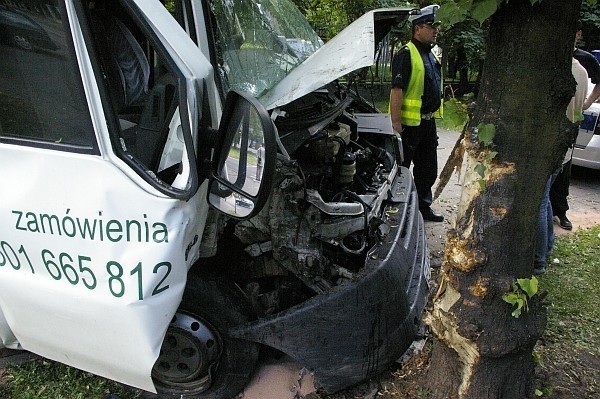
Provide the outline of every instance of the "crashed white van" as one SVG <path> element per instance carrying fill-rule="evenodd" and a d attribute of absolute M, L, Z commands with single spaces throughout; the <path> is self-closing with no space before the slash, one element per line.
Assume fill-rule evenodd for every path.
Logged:
<path fill-rule="evenodd" d="M 0 346 L 27 351 L 167 397 L 228 399 L 240 391 L 253 373 L 261 348 L 270 347 L 287 354 L 313 372 L 317 385 L 332 393 L 383 371 L 407 349 L 415 336 L 428 293 L 429 257 L 411 173 L 400 165 L 401 143 L 392 130 L 390 120 L 338 79 L 372 63 L 377 41 L 394 25 L 405 21 L 411 9 L 377 10 L 362 17 L 325 45 L 288 0 L 179 0 L 165 2 L 142 0 L 0 0 L 0 171 L 3 189 L 0 204 Z"/>

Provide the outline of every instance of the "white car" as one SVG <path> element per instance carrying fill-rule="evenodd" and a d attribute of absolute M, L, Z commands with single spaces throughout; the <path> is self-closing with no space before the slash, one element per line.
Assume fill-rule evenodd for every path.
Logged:
<path fill-rule="evenodd" d="M 572 164 L 593 169 L 600 169 L 600 126 L 599 122 L 600 108 L 600 104 L 597 100 L 588 109 L 583 111 L 584 120 L 581 122 L 573 153 Z M 593 88 L 593 84 L 589 84 L 588 87 Z"/>

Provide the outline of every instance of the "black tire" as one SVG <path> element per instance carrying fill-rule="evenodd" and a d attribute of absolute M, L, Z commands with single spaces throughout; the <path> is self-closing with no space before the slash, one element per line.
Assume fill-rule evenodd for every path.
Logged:
<path fill-rule="evenodd" d="M 230 283 L 211 279 L 190 273 L 182 301 L 161 348 L 161 354 L 152 371 L 152 375 L 160 398 L 213 399 L 231 399 L 245 387 L 255 369 L 259 353 L 259 345 L 249 341 L 235 339 L 227 335 L 229 328 L 247 322 L 253 318 L 242 294 Z"/>

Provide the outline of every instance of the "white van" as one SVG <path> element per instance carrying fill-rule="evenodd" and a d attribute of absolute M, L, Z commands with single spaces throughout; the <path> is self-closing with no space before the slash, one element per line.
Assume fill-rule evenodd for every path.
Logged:
<path fill-rule="evenodd" d="M 372 64 L 377 42 L 393 26 L 406 20 L 411 9 L 375 10 L 361 18 L 325 45 L 289 0 L 173 0 L 165 2 L 142 0 L 0 0 L 0 170 L 3 188 L 0 206 L 0 347 L 22 349 L 166 397 L 231 399 L 245 386 L 255 368 L 261 348 L 270 347 L 287 354 L 314 373 L 317 385 L 332 393 L 383 371 L 407 349 L 415 337 L 428 294 L 429 256 L 411 173 L 400 165 L 401 145 L 386 114 L 380 114 L 339 77 Z M 259 153 L 262 159 L 262 171 L 256 167 Z"/>

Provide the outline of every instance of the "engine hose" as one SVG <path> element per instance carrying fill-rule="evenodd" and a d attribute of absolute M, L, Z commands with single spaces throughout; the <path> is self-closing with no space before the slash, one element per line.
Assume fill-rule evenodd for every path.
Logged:
<path fill-rule="evenodd" d="M 342 166 L 344 155 L 346 151 L 346 142 L 341 137 L 333 136 L 329 136 L 328 139 L 339 143 L 340 147 L 335 157 L 334 169 L 333 174 L 333 180 L 334 187 L 338 187 L 339 185 L 340 174 Z"/>

